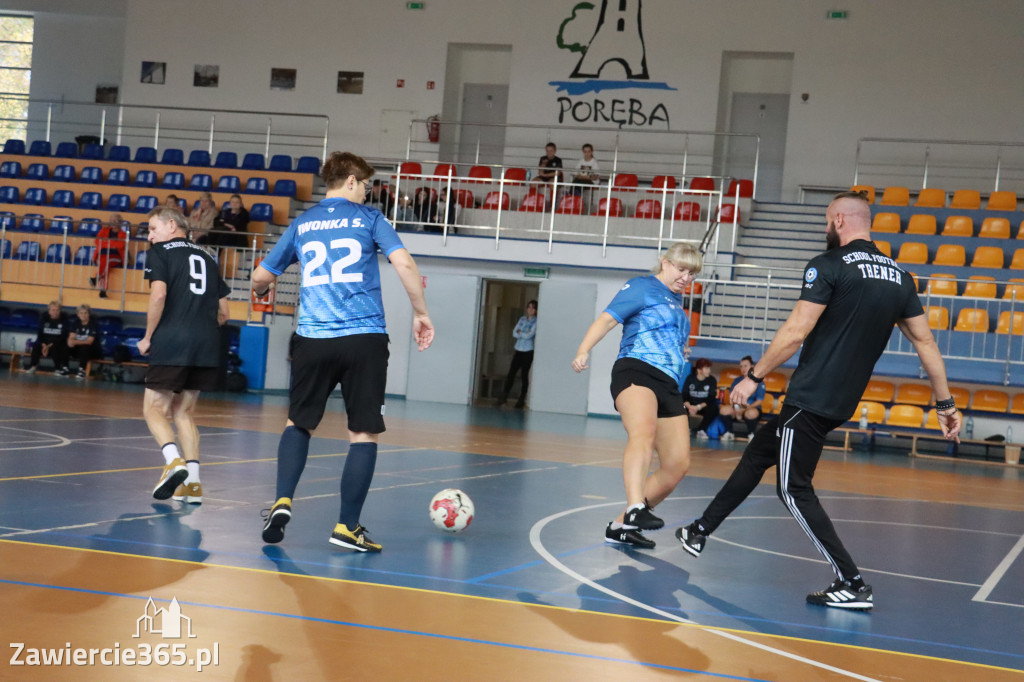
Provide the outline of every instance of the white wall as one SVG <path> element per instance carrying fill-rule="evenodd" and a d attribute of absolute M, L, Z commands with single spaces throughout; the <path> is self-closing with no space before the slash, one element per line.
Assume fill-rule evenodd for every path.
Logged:
<path fill-rule="evenodd" d="M 1017 0 L 904 0 L 898 3 L 851 0 L 838 4 L 850 11 L 847 21 L 825 20 L 826 11 L 837 6 L 832 0 L 796 0 L 768 3 L 751 0 L 711 3 L 648 0 L 643 6 L 644 34 L 651 80 L 665 82 L 676 90 L 606 92 L 589 98 L 636 97 L 648 105 L 664 102 L 674 129 L 711 130 L 717 123 L 722 52 L 793 52 L 794 58 L 784 194 L 795 198 L 799 183 L 842 184 L 850 182 L 856 141 L 861 135 L 1021 140 L 1024 93 L 1019 65 L 1024 49 L 1024 4 Z M 424 117 L 442 110 L 448 43 L 512 44 L 509 122 L 544 124 L 557 139 L 558 95 L 549 82 L 567 79 L 579 56 L 555 45 L 559 26 L 570 14 L 576 0 L 526 0 L 514 3 L 471 0 L 431 0 L 424 11 L 406 11 L 403 2 L 277 1 L 126 0 L 121 99 L 126 102 L 317 113 L 331 116 L 331 147 L 353 148 L 372 156 L 376 150 L 381 109 L 403 109 Z M 40 77 L 48 95 L 82 88 L 91 92 L 98 80 L 107 80 L 106 65 L 83 60 L 80 48 L 62 39 L 38 61 L 41 73 L 74 75 L 66 81 L 53 75 Z M 364 70 L 366 75 L 365 95 L 338 95 L 334 89 L 337 70 Z M 192 88 L 192 69 L 196 63 L 221 65 L 221 85 L 213 90 Z M 138 83 L 141 60 L 167 61 L 169 81 L 162 87 Z M 297 89 L 285 92 L 269 90 L 270 67 L 298 68 Z M 586 42 L 590 31 L 581 17 L 569 26 L 568 36 Z M 22 0 L 0 0 L 6 6 L 26 5 Z M 549 132 L 536 131 L 538 149 Z M 798 99 L 803 91 L 811 94 L 807 104 Z M 394 87 L 398 78 L 406 79 L 406 88 Z M 67 7 L 66 1 L 41 5 Z M 117 45 L 116 29 L 107 36 Z"/>

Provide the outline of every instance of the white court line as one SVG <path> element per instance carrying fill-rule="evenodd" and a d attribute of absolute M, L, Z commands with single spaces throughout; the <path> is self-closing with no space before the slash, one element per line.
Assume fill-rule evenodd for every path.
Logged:
<path fill-rule="evenodd" d="M 991 603 L 997 602 L 987 602 L 988 597 L 1013 563 L 1024 549 L 1024 536 L 1021 537 L 1010 551 L 1003 559 L 993 572 L 983 584 L 978 592 L 972 597 L 972 601 Z M 1024 608 L 1024 604 L 1011 604 L 1020 608 Z"/>
<path fill-rule="evenodd" d="M 579 582 L 619 600 L 655 614 L 665 619 L 696 626 L 709 633 L 749 646 L 854 679 L 866 682 L 881 682 L 878 680 L 807 658 L 742 637 L 733 633 L 703 626 L 693 621 L 662 610 L 631 598 L 597 583 L 568 568 L 546 550 L 540 539 L 541 530 L 550 522 L 573 513 L 610 506 L 622 506 L 622 501 L 581 507 L 557 513 L 540 520 L 530 530 L 530 542 L 537 553 L 555 568 Z M 667 498 L 671 500 L 678 500 L 687 498 Z"/>
<path fill-rule="evenodd" d="M 48 437 L 54 439 L 55 442 L 49 442 L 41 445 L 33 446 L 21 446 L 12 448 L 0 447 L 0 451 L 7 451 L 39 449 L 51 447 L 63 447 L 71 444 L 72 441 L 62 436 L 57 435 L 44 432 L 12 427 L 0 427 L 7 430 L 16 431 Z"/>

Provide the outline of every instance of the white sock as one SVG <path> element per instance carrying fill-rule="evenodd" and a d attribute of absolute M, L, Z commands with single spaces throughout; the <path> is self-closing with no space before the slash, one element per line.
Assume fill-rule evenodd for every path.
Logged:
<path fill-rule="evenodd" d="M 642 509 L 646 507 L 646 504 L 643 502 L 635 504 L 627 508 L 627 512 L 631 510 L 638 509 Z"/>
<path fill-rule="evenodd" d="M 624 528 L 625 527 L 622 523 L 615 521 L 614 520 L 611 524 L 611 529 L 614 530 L 619 530 Z"/>
<path fill-rule="evenodd" d="M 165 463 L 168 464 L 172 463 L 176 459 L 180 459 L 180 454 L 177 445 L 172 442 L 166 444 L 161 448 L 163 456 L 165 457 Z"/>
<path fill-rule="evenodd" d="M 188 477 L 184 483 L 199 483 L 199 468 L 200 464 L 198 460 L 187 460 L 186 465 L 188 472 Z"/>

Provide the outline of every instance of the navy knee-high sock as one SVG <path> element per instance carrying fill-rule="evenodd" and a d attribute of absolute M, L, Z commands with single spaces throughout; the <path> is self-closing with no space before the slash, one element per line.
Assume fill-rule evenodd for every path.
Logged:
<path fill-rule="evenodd" d="M 287 426 L 283 432 L 279 443 L 278 456 L 277 483 L 277 500 L 283 497 L 293 498 L 300 477 L 306 463 L 310 439 L 310 432 L 297 426 Z"/>
<path fill-rule="evenodd" d="M 339 517 L 339 522 L 345 524 L 348 529 L 352 530 L 358 525 L 359 519 L 374 473 L 377 454 L 377 443 L 351 443 L 346 460 L 341 481 L 341 507 Z"/>

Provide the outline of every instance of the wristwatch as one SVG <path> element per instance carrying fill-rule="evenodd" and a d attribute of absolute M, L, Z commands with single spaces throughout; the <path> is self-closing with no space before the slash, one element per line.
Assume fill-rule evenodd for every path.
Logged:
<path fill-rule="evenodd" d="M 747 378 L 754 382 L 758 384 L 762 383 L 764 379 L 763 377 L 760 378 L 754 375 L 753 367 L 747 372 Z"/>

